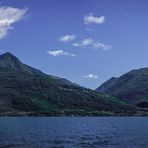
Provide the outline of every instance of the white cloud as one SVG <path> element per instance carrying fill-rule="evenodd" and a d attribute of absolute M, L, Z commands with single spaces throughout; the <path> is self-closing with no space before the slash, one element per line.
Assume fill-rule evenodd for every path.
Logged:
<path fill-rule="evenodd" d="M 93 44 L 93 39 L 91 38 L 85 38 L 85 39 L 81 41 L 78 43 L 79 42 L 73 43 L 72 42 L 72 46 L 77 47 L 85 47 L 89 46 Z"/>
<path fill-rule="evenodd" d="M 93 39 L 91 38 L 87 38 L 83 40 L 82 40 L 80 44 L 82 45 L 80 46 L 89 46 L 93 44 Z"/>
<path fill-rule="evenodd" d="M 22 19 L 27 12 L 28 9 L 22 9 L 10 7 L 0 6 L 0 39 L 4 38 L 9 33 L 7 32 L 15 27 L 11 26 L 18 21 Z"/>
<path fill-rule="evenodd" d="M 97 79 L 98 77 L 98 75 L 91 74 L 87 74 L 89 75 L 82 76 L 82 78 L 91 79 Z"/>
<path fill-rule="evenodd" d="M 84 16 L 83 20 L 84 24 L 90 25 L 88 24 L 103 24 L 105 21 L 105 16 L 97 17 L 92 14 L 94 13 L 89 13 L 89 14 Z"/>
<path fill-rule="evenodd" d="M 47 51 L 47 55 L 48 54 L 52 56 L 67 56 L 76 57 L 76 55 L 75 54 L 71 54 L 62 50 L 51 50 L 53 51 L 49 50 L 51 51 Z"/>
<path fill-rule="evenodd" d="M 93 45 L 94 49 L 103 49 L 104 51 L 109 50 L 113 47 L 112 46 L 108 44 L 101 43 L 99 40 L 97 43 L 96 41 Z"/>
<path fill-rule="evenodd" d="M 72 46 L 76 47 L 89 48 L 98 49 L 109 50 L 113 47 L 111 45 L 103 43 L 99 41 L 96 41 L 91 38 L 87 38 L 79 42 L 73 43 Z"/>
<path fill-rule="evenodd" d="M 85 30 L 89 31 L 90 32 L 94 32 L 95 30 L 91 28 L 86 27 Z"/>
<path fill-rule="evenodd" d="M 80 45 L 79 43 L 72 43 L 72 46 L 77 47 L 81 46 Z"/>
<path fill-rule="evenodd" d="M 63 42 L 68 42 L 73 41 L 76 37 L 76 35 L 74 34 L 70 35 L 66 35 L 61 37 L 60 38 L 59 40 Z"/>

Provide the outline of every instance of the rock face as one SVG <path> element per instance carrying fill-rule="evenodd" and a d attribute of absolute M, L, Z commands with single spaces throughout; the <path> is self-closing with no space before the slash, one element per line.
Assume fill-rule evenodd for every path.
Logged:
<path fill-rule="evenodd" d="M 128 103 L 135 104 L 142 106 L 148 106 L 146 103 L 148 104 L 148 68 L 143 68 L 139 69 L 133 70 L 125 74 L 118 78 L 112 79 L 109 80 L 96 89 L 97 93 L 98 92 L 109 94 L 116 97 L 121 98 L 119 99 Z"/>
<path fill-rule="evenodd" d="M 78 115 L 101 115 L 128 114 L 132 114 L 136 109 L 124 103 L 113 97 L 106 95 L 100 94 L 94 91 L 80 86 L 65 79 L 60 78 L 53 76 L 47 75 L 42 72 L 41 71 L 24 64 L 16 57 L 10 53 L 6 53 L 0 56 L 0 115 L 30 115 L 28 114 L 35 115 Z"/>

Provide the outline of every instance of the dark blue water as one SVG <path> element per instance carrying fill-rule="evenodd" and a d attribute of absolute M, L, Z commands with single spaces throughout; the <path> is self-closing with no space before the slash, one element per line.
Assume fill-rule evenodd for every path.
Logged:
<path fill-rule="evenodd" d="M 42 148 L 84 148 L 148 148 L 148 118 L 140 117 L 0 117 L 0 148 Z"/>

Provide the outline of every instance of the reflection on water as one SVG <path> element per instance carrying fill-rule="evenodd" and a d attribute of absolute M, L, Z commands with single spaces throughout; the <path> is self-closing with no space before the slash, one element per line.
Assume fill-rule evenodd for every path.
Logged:
<path fill-rule="evenodd" d="M 140 117 L 0 117 L 0 148 L 48 148 L 52 147 L 59 148 L 118 148 L 148 148 L 148 118 Z"/>

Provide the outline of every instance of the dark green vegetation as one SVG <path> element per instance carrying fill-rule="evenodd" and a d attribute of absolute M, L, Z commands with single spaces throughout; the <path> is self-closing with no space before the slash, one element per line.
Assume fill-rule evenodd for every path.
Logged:
<path fill-rule="evenodd" d="M 107 95 L 100 94 L 92 90 L 82 87 L 67 80 L 53 76 L 47 75 L 36 69 L 26 65 L 19 61 L 16 57 L 9 53 L 6 53 L 0 56 L 0 115 L 45 115 L 49 116 L 62 115 L 74 116 L 79 115 L 84 116 L 88 115 L 92 116 L 107 115 L 107 116 L 112 115 L 132 115 L 136 113 L 136 108 L 120 101 L 114 97 Z"/>
<path fill-rule="evenodd" d="M 109 80 L 103 84 L 98 88 L 96 90 L 99 92 L 109 94 L 116 97 L 120 98 L 120 100 L 131 104 L 139 106 L 137 107 L 148 108 L 148 68 L 140 68 L 142 69 L 133 70 L 125 74 L 118 78 L 113 78 Z"/>

